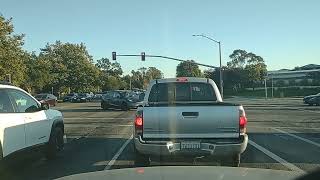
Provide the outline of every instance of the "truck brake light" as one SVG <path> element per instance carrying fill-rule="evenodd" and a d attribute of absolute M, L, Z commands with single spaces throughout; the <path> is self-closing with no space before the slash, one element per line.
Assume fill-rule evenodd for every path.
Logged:
<path fill-rule="evenodd" d="M 246 133 L 247 118 L 246 117 L 245 113 L 243 109 L 240 109 L 239 112 L 239 123 L 240 133 Z"/>
<path fill-rule="evenodd" d="M 142 135 L 143 131 L 143 115 L 141 111 L 140 111 L 138 112 L 137 113 L 134 121 L 135 129 L 135 135 Z"/>
<path fill-rule="evenodd" d="M 141 127 L 143 124 L 143 118 L 139 116 L 138 115 L 135 119 L 135 126 Z"/>

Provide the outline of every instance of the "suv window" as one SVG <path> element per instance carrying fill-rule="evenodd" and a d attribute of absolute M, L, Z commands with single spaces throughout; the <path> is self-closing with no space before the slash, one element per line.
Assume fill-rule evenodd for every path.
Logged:
<path fill-rule="evenodd" d="M 148 100 L 150 102 L 162 102 L 183 101 L 216 101 L 216 96 L 212 86 L 210 85 L 212 84 L 191 82 L 192 83 L 159 83 L 154 85 L 151 89 L 150 94 Z"/>
<path fill-rule="evenodd" d="M 40 107 L 39 107 L 38 103 L 29 96 L 26 94 L 20 91 L 12 89 L 11 89 L 7 91 L 12 100 L 13 103 L 15 103 L 18 112 L 23 113 L 33 112 L 38 111 Z"/>
<path fill-rule="evenodd" d="M 113 97 L 116 98 L 120 98 L 120 93 L 118 92 L 114 92 Z"/>
<path fill-rule="evenodd" d="M 7 94 L 4 90 L 0 90 L 0 113 L 13 113 L 14 111 L 13 105 L 12 104 L 10 100 L 8 95 Z"/>

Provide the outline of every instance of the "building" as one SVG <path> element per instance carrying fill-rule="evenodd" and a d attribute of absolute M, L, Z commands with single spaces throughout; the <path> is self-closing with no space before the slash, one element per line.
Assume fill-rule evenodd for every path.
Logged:
<path fill-rule="evenodd" d="M 274 80 L 272 81 L 276 84 L 280 80 L 284 82 L 284 84 L 288 85 L 291 80 L 292 83 L 292 80 L 297 83 L 301 82 L 302 80 L 307 79 L 309 83 L 312 83 L 314 80 L 309 77 L 308 76 L 309 73 L 314 72 L 319 72 L 320 74 L 320 69 L 302 70 L 293 70 L 281 69 L 283 70 L 273 71 L 268 71 L 267 73 L 269 81 L 270 80 Z"/>

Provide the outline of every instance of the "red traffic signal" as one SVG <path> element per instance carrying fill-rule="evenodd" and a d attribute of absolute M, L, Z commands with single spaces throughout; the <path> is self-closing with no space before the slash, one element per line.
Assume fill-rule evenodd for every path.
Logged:
<path fill-rule="evenodd" d="M 141 60 L 144 61 L 145 61 L 145 52 L 141 52 Z"/>
<path fill-rule="evenodd" d="M 112 52 L 112 60 L 116 60 L 116 52 Z"/>

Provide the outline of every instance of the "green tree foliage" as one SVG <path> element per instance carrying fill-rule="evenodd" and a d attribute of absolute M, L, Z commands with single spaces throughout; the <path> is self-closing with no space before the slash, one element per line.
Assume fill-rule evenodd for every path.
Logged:
<path fill-rule="evenodd" d="M 99 75 L 99 70 L 93 65 L 93 61 L 86 48 L 84 44 L 78 44 L 64 43 L 57 41 L 53 44 L 47 44 L 45 48 L 41 49 L 41 52 L 38 58 L 43 61 L 49 65 L 49 71 L 51 75 L 51 86 L 59 92 L 64 91 L 69 88 L 73 91 L 80 92 L 89 91 L 93 91 L 97 85 L 97 79 Z"/>
<path fill-rule="evenodd" d="M 232 83 L 232 86 L 238 86 L 242 84 L 247 87 L 252 87 L 253 89 L 256 85 L 261 83 L 264 79 L 267 73 L 267 67 L 262 57 L 255 54 L 251 52 L 248 53 L 247 51 L 238 49 L 239 50 L 234 50 L 232 54 L 229 56 L 231 60 L 231 61 L 227 63 L 227 66 L 229 71 L 226 75 L 235 79 Z M 232 78 L 228 78 L 232 81 Z"/>
<path fill-rule="evenodd" d="M 127 85 L 130 86 L 130 79 L 131 81 L 131 87 L 133 88 L 137 88 L 142 89 L 146 88 L 149 82 L 154 79 L 159 79 L 163 78 L 163 73 L 158 69 L 154 67 L 144 68 L 146 67 L 141 67 L 136 71 L 132 70 L 131 72 L 131 76 L 125 76 L 124 78 Z"/>
<path fill-rule="evenodd" d="M 110 62 L 110 60 L 106 58 L 102 58 L 98 60 L 97 59 L 96 68 L 97 66 L 100 70 L 108 75 L 114 76 L 118 76 L 122 75 L 123 71 L 119 63 L 117 62 L 114 63 Z"/>
<path fill-rule="evenodd" d="M 194 64 L 195 61 L 191 60 L 190 60 L 183 62 L 179 63 L 176 69 L 176 77 L 203 77 L 203 75 L 197 64 Z"/>
<path fill-rule="evenodd" d="M 235 50 L 234 50 L 232 54 L 228 57 L 232 60 L 231 61 L 227 63 L 228 68 L 238 68 L 243 69 L 246 63 L 247 55 L 248 55 L 247 51 L 239 49 Z"/>
<path fill-rule="evenodd" d="M 101 88 L 101 89 L 105 91 L 106 90 L 123 89 L 127 89 L 127 86 L 125 82 L 119 77 L 122 75 L 123 71 L 119 63 L 115 62 L 116 63 L 112 63 L 109 59 L 105 58 L 100 58 L 102 59 L 97 60 L 97 63 L 94 65 L 100 70 L 99 75 L 98 81 L 97 83 Z"/>
<path fill-rule="evenodd" d="M 42 88 L 51 82 L 51 76 L 49 70 L 50 66 L 49 65 L 46 61 L 39 59 L 33 52 L 28 58 L 25 63 L 26 63 L 26 73 L 27 75 L 24 82 L 24 88 L 33 93 L 38 92 L 40 92 Z"/>
<path fill-rule="evenodd" d="M 6 74 L 11 74 L 12 78 L 12 82 L 16 85 L 22 85 L 26 77 L 26 68 L 25 61 L 28 57 L 28 53 L 23 50 L 22 46 L 24 43 L 23 39 L 24 35 L 18 35 L 14 34 L 14 28 L 11 19 L 6 20 L 3 16 L 0 15 L 0 79 L 4 79 L 4 78 Z"/>

